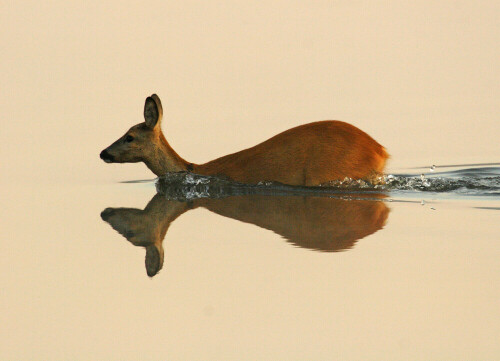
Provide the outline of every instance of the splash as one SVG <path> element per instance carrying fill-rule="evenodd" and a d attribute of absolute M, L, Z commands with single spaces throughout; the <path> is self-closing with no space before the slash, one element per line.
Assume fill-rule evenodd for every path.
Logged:
<path fill-rule="evenodd" d="M 185 200 L 189 200 L 199 198 L 220 198 L 237 194 L 245 194 L 247 189 L 250 189 L 254 187 L 234 182 L 227 178 L 216 176 L 205 176 L 188 172 L 177 172 L 175 173 L 168 173 L 157 180 L 156 187 L 158 192 L 165 195 L 168 199 Z"/>
<path fill-rule="evenodd" d="M 291 186 L 275 182 L 264 181 L 254 185 L 249 185 L 236 182 L 224 177 L 216 176 L 205 176 L 188 172 L 178 172 L 176 173 L 171 173 L 159 178 L 156 184 L 157 191 L 165 196 L 169 199 L 182 200 L 184 201 L 199 198 L 221 198 L 236 195 L 258 194 L 261 195 L 289 195 L 334 196 L 352 199 L 365 198 L 367 197 L 360 197 L 360 192 L 366 193 L 366 195 L 380 193 L 379 189 L 372 187 L 367 187 L 363 184 L 363 189 L 359 188 L 335 186 L 308 187 L 298 186 Z"/>

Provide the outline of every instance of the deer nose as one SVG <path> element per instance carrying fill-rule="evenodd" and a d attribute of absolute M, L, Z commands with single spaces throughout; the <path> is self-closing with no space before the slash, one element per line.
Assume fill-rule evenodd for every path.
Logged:
<path fill-rule="evenodd" d="M 110 154 L 108 153 L 106 149 L 100 153 L 100 158 L 104 160 L 107 163 L 112 163 L 114 161 L 114 157 Z"/>

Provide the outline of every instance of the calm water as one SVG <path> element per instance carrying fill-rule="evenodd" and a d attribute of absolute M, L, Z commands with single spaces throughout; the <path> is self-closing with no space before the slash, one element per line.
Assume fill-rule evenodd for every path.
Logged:
<path fill-rule="evenodd" d="M 429 187 L 448 182 L 449 188 L 420 190 L 421 175 L 398 175 L 399 183 L 388 190 L 364 189 L 292 190 L 271 185 L 246 190 L 183 174 L 174 184 L 151 181 L 100 184 L 46 185 L 40 186 L 8 185 L 7 208 L 3 207 L 2 278 L 2 342 L 1 359 L 106 359 L 111 360 L 204 359 L 332 359 L 493 360 L 498 356 L 500 276 L 499 256 L 500 206 L 498 167 L 491 166 L 447 172 L 426 172 L 425 179 L 431 179 Z M 408 185 L 418 183 L 411 191 Z"/>

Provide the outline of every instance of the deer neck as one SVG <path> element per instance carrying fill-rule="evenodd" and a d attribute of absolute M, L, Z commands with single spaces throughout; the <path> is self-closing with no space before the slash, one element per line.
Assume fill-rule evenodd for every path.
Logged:
<path fill-rule="evenodd" d="M 190 163 L 187 162 L 178 155 L 168 143 L 161 131 L 158 135 L 158 140 L 150 156 L 143 160 L 144 162 L 149 169 L 158 176 L 162 176 L 170 172 L 176 172 L 188 170 Z"/>

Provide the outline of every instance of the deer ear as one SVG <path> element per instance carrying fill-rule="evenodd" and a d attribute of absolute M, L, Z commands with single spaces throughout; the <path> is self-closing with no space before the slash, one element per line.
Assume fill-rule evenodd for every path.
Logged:
<path fill-rule="evenodd" d="M 156 94 L 154 94 L 146 99 L 144 109 L 144 115 L 145 121 L 147 126 L 152 129 L 160 123 L 162 116 L 163 112 L 161 102 L 159 98 Z"/>

